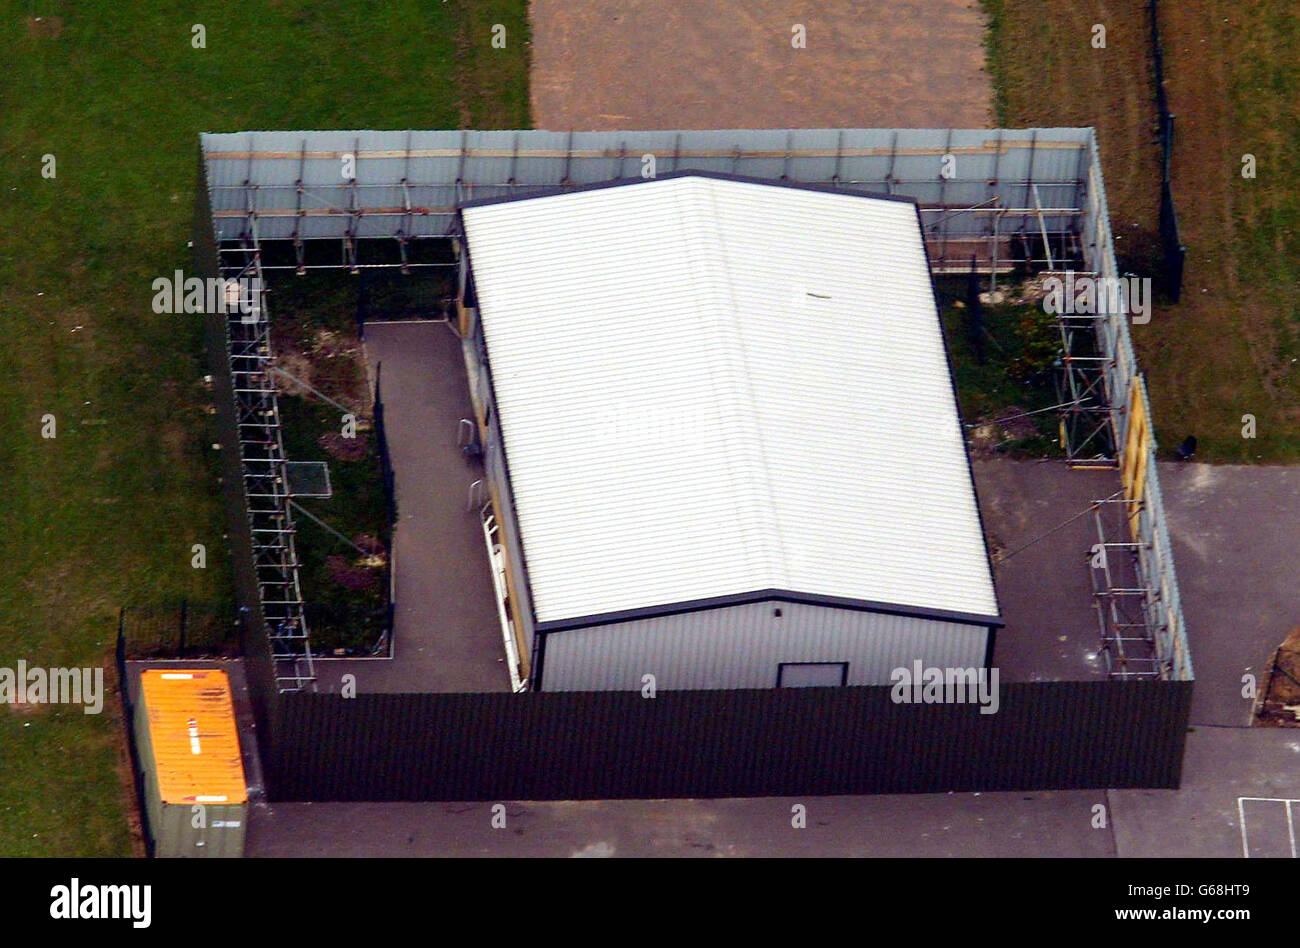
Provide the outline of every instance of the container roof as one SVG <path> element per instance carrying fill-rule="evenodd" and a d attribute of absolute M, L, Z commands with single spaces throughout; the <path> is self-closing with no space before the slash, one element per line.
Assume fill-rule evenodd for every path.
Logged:
<path fill-rule="evenodd" d="M 648 181 L 465 206 L 462 213 L 536 619 L 544 625 L 773 589 L 908 612 L 998 622 L 998 607 L 916 208 L 910 201 L 685 172 Z"/>
<path fill-rule="evenodd" d="M 238 804 L 247 801 L 247 792 L 230 689 L 226 672 L 215 669 L 149 669 L 141 673 L 141 697 L 148 719 L 151 745 L 157 769 L 158 782 L 163 803 L 179 804 Z"/>

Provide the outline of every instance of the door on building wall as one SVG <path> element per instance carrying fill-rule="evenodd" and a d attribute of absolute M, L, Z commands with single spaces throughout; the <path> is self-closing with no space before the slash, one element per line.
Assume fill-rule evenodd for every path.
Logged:
<path fill-rule="evenodd" d="M 778 667 L 777 687 L 816 687 L 843 686 L 847 682 L 848 662 L 805 662 L 803 663 L 780 663 Z"/>

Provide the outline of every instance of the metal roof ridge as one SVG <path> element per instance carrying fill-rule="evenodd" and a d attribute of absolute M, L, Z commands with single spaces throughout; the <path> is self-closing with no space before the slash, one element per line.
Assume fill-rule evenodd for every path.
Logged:
<path fill-rule="evenodd" d="M 706 347 L 715 357 L 703 360 L 714 394 L 714 404 L 719 407 L 719 447 L 727 460 L 727 468 L 745 473 L 745 488 L 738 497 L 734 491 L 728 493 L 729 518 L 743 537 L 742 548 L 734 552 L 760 583 L 771 579 L 770 554 L 745 511 L 754 501 L 754 483 L 749 473 L 755 465 L 752 457 L 754 438 L 748 436 L 753 427 L 754 407 L 751 395 L 748 413 L 737 409 L 736 399 L 743 395 L 736 373 L 744 374 L 745 368 L 733 303 L 729 305 L 718 280 L 710 277 L 719 272 L 726 278 L 727 265 L 721 234 L 716 224 L 716 213 L 702 213 L 701 202 L 713 199 L 709 180 L 684 173 L 663 184 L 677 208 L 690 279 L 697 295 L 697 317 L 701 331 L 708 334 L 711 343 Z M 715 223 L 710 227 L 710 215 Z"/>
<path fill-rule="evenodd" d="M 762 426 L 750 363 L 745 322 L 736 298 L 731 253 L 724 234 L 717 200 L 720 192 L 748 187 L 748 183 L 701 176 L 692 179 L 693 187 L 706 192 L 710 213 L 705 225 L 710 230 L 718 248 L 717 263 L 721 280 L 709 290 L 719 296 L 720 311 L 727 314 L 735 340 L 728 350 L 735 355 L 737 378 L 733 383 L 745 402 L 747 418 L 754 431 L 746 446 L 749 455 L 752 486 L 761 497 L 766 512 L 765 523 L 755 523 L 752 517 L 742 521 L 748 528 L 749 539 L 763 552 L 765 578 L 773 585 L 784 585 L 792 579 L 787 552 L 787 545 L 773 486 L 766 434 Z"/>

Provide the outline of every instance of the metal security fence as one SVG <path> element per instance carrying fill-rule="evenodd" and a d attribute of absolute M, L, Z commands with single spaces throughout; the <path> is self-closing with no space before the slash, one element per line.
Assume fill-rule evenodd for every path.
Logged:
<path fill-rule="evenodd" d="M 1132 486 L 1146 620 L 1157 643 L 1156 679 L 1004 684 L 1000 712 L 987 716 L 966 705 L 894 705 L 885 688 L 675 692 L 648 701 L 635 694 L 423 694 L 339 696 L 276 692 L 238 451 L 222 451 L 240 617 L 269 780 L 276 800 L 556 799 L 1178 786 L 1193 678 L 1151 437 L 1128 441 L 1133 417 L 1150 418 L 1122 301 L 1095 318 L 1109 417 L 1121 471 Z M 1095 136 L 1091 129 L 959 130 L 833 129 L 593 132 L 253 132 L 203 136 L 195 246 L 201 271 L 217 276 L 231 260 L 255 260 L 258 269 L 456 266 L 415 250 L 418 241 L 443 246 L 461 201 L 639 176 L 649 158 L 658 174 L 692 169 L 906 196 L 917 201 L 934 272 L 1080 269 L 1098 276 L 1118 278 Z M 207 323 L 223 445 L 239 443 L 230 367 L 232 324 L 219 315 Z"/>
<path fill-rule="evenodd" d="M 396 526 L 397 516 L 395 481 L 395 475 L 388 443 L 382 388 L 382 361 L 376 365 L 375 379 L 373 421 L 381 467 L 381 473 L 390 529 Z"/>
<path fill-rule="evenodd" d="M 1186 251 L 1186 247 L 1182 243 L 1172 189 L 1170 168 L 1174 136 L 1174 115 L 1170 112 L 1164 85 L 1163 51 L 1158 22 L 1158 0 L 1149 0 L 1148 7 L 1153 58 L 1154 80 L 1158 114 L 1158 132 L 1162 148 L 1162 176 L 1159 218 L 1159 230 L 1163 261 L 1160 283 L 1162 291 L 1174 302 L 1180 300 Z"/>
<path fill-rule="evenodd" d="M 240 651 L 240 641 L 233 610 L 226 604 L 213 604 L 182 599 L 171 603 L 124 606 L 119 613 L 119 641 L 130 659 L 156 659 L 236 656 Z"/>
<path fill-rule="evenodd" d="M 984 716 L 975 705 L 894 703 L 888 686 L 874 687 L 668 692 L 646 699 L 636 692 L 482 694 L 285 695 L 281 698 L 280 738 L 264 759 L 274 800 L 353 801 L 666 798 L 1149 787 L 1174 789 L 1179 783 L 1192 684 L 1184 681 L 1090 681 L 1003 684 L 998 712 Z"/>
<path fill-rule="evenodd" d="M 211 381 L 220 451 L 220 479 L 231 558 L 235 617 L 257 725 L 261 738 L 270 742 L 277 717 L 274 713 L 275 669 L 263 610 L 254 555 L 252 527 L 239 448 L 239 428 L 231 360 L 229 328 L 226 315 L 214 312 L 203 315 L 205 346 Z M 204 174 L 202 153 L 198 154 L 199 186 L 196 191 L 192 238 L 195 275 L 205 280 L 220 278 L 221 271 Z"/>

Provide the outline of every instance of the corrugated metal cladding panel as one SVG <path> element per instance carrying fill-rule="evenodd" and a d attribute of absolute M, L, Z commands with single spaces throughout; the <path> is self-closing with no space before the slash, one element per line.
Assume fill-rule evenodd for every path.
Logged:
<path fill-rule="evenodd" d="M 710 178 L 682 177 L 465 209 L 467 236 L 537 618 L 541 623 L 769 588 L 995 617 L 998 610 L 916 212 L 910 203 Z"/>
<path fill-rule="evenodd" d="M 146 711 L 153 753 L 163 800 L 169 803 L 241 803 L 247 800 L 247 793 L 229 682 L 225 672 L 218 669 L 149 669 L 141 673 L 141 701 Z"/>
<path fill-rule="evenodd" d="M 982 667 L 989 630 L 981 626 L 796 603 L 768 601 L 552 633 L 546 636 L 543 691 L 640 690 L 643 675 L 653 674 L 659 690 L 769 688 L 777 684 L 778 665 L 783 662 L 848 662 L 848 685 L 889 684 L 891 671 L 920 659 L 927 667 Z"/>
<path fill-rule="evenodd" d="M 1178 788 L 1192 691 L 1192 682 L 1094 681 L 1001 683 L 999 711 L 986 716 L 970 704 L 896 704 L 888 686 L 666 692 L 647 702 L 638 692 L 451 694 L 361 694 L 347 702 L 326 694 L 287 695 L 279 705 L 278 739 L 263 758 L 274 800 L 344 801 L 652 799 L 922 792 L 1023 791 L 1131 787 Z"/>
<path fill-rule="evenodd" d="M 999 195 L 1005 206 L 1027 206 L 1026 179 L 1042 183 L 1044 203 L 1072 193 L 1072 182 L 1049 194 L 1049 181 L 1071 182 L 1092 131 L 1083 127 L 1049 129 L 823 129 L 635 130 L 568 133 L 540 130 L 466 131 L 258 131 L 201 135 L 214 213 L 243 212 L 250 200 L 265 215 L 259 223 L 264 237 L 285 237 L 294 224 L 271 214 L 298 209 L 297 180 L 304 182 L 303 208 L 314 209 L 349 205 L 353 190 L 342 176 L 341 157 L 353 154 L 359 207 L 368 212 L 392 205 L 379 192 L 408 180 L 413 206 L 429 209 L 411 219 L 378 216 L 367 226 L 386 235 L 439 236 L 446 232 L 449 209 L 459 198 L 431 195 L 431 189 L 454 191 L 457 182 L 471 198 L 544 186 L 579 185 L 641 175 L 641 155 L 655 153 L 659 175 L 689 169 L 804 182 L 835 182 L 845 189 L 888 190 L 929 202 L 960 203 L 987 187 L 992 191 L 974 203 Z M 343 236 L 352 220 L 345 214 L 303 219 L 302 237 Z M 940 189 L 940 158 L 946 149 L 956 156 L 955 175 Z M 222 237 L 238 236 L 242 222 L 219 217 L 216 224 Z"/>

